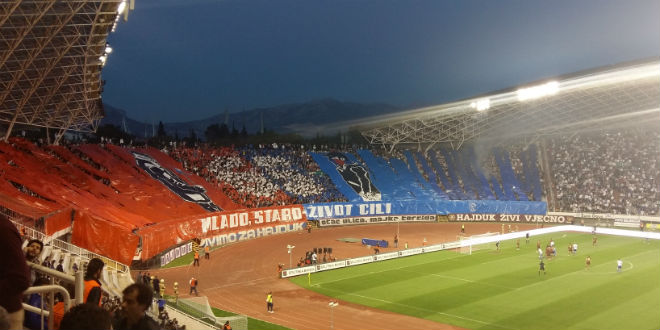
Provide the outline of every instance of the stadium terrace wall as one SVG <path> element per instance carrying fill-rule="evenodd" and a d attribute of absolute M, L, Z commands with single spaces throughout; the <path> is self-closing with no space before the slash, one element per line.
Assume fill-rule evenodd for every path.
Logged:
<path fill-rule="evenodd" d="M 622 227 L 653 230 L 660 230 L 660 217 L 656 216 L 623 215 L 619 214 L 601 213 L 578 213 L 556 212 L 548 212 L 548 215 L 555 216 L 560 216 L 571 217 L 575 219 L 573 223 L 591 226 Z"/>
<path fill-rule="evenodd" d="M 519 214 L 452 214 L 445 216 L 439 216 L 438 222 L 497 222 L 518 223 L 516 222 L 525 223 L 540 223 L 563 224 L 569 224 L 574 223 L 574 217 L 561 215 L 541 215 Z"/>
<path fill-rule="evenodd" d="M 355 225 L 369 224 L 386 223 L 409 222 L 435 222 L 439 219 L 437 215 L 384 215 L 382 216 L 349 217 L 339 218 L 322 219 L 316 220 L 321 228 L 322 227 L 336 226 Z"/>
<path fill-rule="evenodd" d="M 307 225 L 306 221 L 294 221 L 285 224 L 277 223 L 266 226 L 262 226 L 254 228 L 248 228 L 243 230 L 217 233 L 212 236 L 201 239 L 200 246 L 220 246 L 228 244 L 272 235 L 296 231 L 301 231 L 305 229 Z M 159 265 L 162 267 L 177 259 L 195 251 L 194 244 L 190 241 L 159 254 L 155 257 L 159 260 Z M 147 261 L 147 266 L 153 263 Z"/>
<path fill-rule="evenodd" d="M 216 212 L 157 223 L 137 231 L 137 235 L 141 238 L 142 243 L 139 260 L 146 260 L 152 258 L 176 245 L 194 238 L 202 239 L 202 245 L 219 245 L 272 234 L 303 229 L 307 220 L 302 205 L 287 205 L 273 207 Z"/>
<path fill-rule="evenodd" d="M 496 212 L 504 214 L 545 215 L 546 206 L 544 202 L 463 201 L 397 201 L 395 202 L 329 203 L 294 205 L 224 212 L 216 212 L 201 216 L 195 216 L 171 221 L 161 222 L 141 229 L 136 233 L 142 238 L 142 248 L 139 259 L 144 260 L 159 256 L 161 264 L 165 264 L 176 258 L 177 254 L 182 255 L 178 245 L 194 238 L 201 238 L 201 245 L 217 246 L 260 237 L 305 229 L 307 220 L 317 220 L 321 226 L 331 226 L 355 224 L 368 224 L 403 221 L 410 222 L 437 222 L 437 216 L 456 213 L 487 213 Z"/>
<path fill-rule="evenodd" d="M 351 202 L 343 203 L 329 203 L 303 204 L 307 219 L 312 220 L 368 217 L 379 216 L 431 215 L 466 214 L 509 214 L 532 215 L 545 215 L 547 211 L 547 204 L 543 202 L 502 201 L 482 200 L 449 201 L 444 200 L 432 200 L 428 201 L 400 201 L 355 203 Z"/>

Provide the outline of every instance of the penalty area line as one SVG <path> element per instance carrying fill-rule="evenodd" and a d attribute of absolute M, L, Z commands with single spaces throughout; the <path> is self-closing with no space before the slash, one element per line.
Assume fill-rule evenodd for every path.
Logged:
<path fill-rule="evenodd" d="M 606 271 L 608 272 L 597 271 L 585 270 L 586 271 L 580 274 L 589 275 L 604 275 L 620 273 L 621 272 L 615 271 Z M 621 273 L 624 272 L 632 270 L 634 268 L 634 264 L 629 261 L 624 262 L 630 265 L 630 267 L 622 268 Z M 605 266 L 603 265 L 598 265 L 601 266 Z"/>
<path fill-rule="evenodd" d="M 493 323 L 483 321 L 462 316 L 423 308 L 400 303 L 390 301 L 381 299 L 343 291 L 329 288 L 323 288 L 327 290 L 336 292 L 341 294 L 354 296 L 366 299 L 380 302 L 393 305 L 401 306 L 407 308 L 429 313 L 436 314 L 444 315 L 445 316 L 486 325 L 504 329 L 509 329 L 518 330 L 509 326 L 504 326 Z"/>

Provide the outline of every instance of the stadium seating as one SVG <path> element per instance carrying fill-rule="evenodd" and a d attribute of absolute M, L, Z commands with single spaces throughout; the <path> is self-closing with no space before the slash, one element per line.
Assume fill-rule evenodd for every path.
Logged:
<path fill-rule="evenodd" d="M 571 136 L 564 136 L 551 139 L 548 148 L 549 169 L 552 179 L 549 187 L 555 190 L 557 201 L 555 209 L 564 211 L 648 215 L 658 215 L 660 207 L 660 163 L 660 133 L 656 131 L 609 131 Z"/>
<path fill-rule="evenodd" d="M 299 203 L 320 203 L 364 200 L 338 173 L 336 164 L 328 158 L 328 151 L 343 154 L 346 160 L 363 167 L 378 191 L 381 200 L 454 200 L 547 201 L 551 210 L 558 211 L 656 215 L 660 208 L 659 132 L 610 131 L 544 139 L 541 144 L 513 145 L 482 150 L 467 144 L 456 150 L 437 146 L 427 152 L 380 148 L 364 149 L 350 147 L 266 146 L 170 148 L 167 154 L 153 148 L 129 148 L 108 144 L 99 145 L 39 146 L 20 138 L 11 138 L 9 143 L 0 143 L 0 162 L 3 178 L 0 182 L 1 206 L 25 217 L 46 233 L 68 230 L 72 232 L 72 242 L 96 252 L 130 262 L 138 242 L 134 231 L 149 227 L 156 222 L 207 214 L 207 210 L 180 198 L 138 167 L 133 153 L 138 152 L 149 156 L 193 186 L 199 186 L 225 210 Z M 50 257 L 57 264 L 62 256 L 64 268 L 69 272 L 74 264 L 81 265 L 75 255 L 67 256 L 47 245 L 40 261 Z M 104 226 L 103 234 L 93 234 L 98 226 Z M 118 234 L 129 239 L 117 241 Z"/>
<path fill-rule="evenodd" d="M 255 207 L 314 202 L 319 202 L 330 199 L 335 200 L 344 200 L 343 196 L 337 191 L 323 172 L 318 171 L 318 167 L 311 157 L 305 150 L 284 146 L 273 148 L 269 146 L 255 147 L 246 146 L 236 149 L 227 147 L 217 148 L 208 147 L 199 149 L 179 148 L 169 151 L 170 155 L 179 161 L 191 171 L 220 186 L 225 193 L 237 203 L 250 208 Z"/>

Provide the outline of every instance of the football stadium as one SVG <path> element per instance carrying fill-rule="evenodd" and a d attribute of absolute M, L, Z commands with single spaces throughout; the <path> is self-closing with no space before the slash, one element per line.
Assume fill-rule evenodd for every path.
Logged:
<path fill-rule="evenodd" d="M 660 58 L 648 58 L 547 77 L 453 102 L 363 119 L 327 124 L 326 131 L 358 131 L 362 140 L 335 144 L 295 144 L 270 141 L 264 144 L 222 145 L 155 139 L 141 141 L 95 135 L 104 116 L 101 72 L 111 51 L 106 38 L 134 7 L 133 1 L 17 1 L 0 2 L 0 205 L 4 251 L 9 251 L 2 262 L 2 325 L 32 329 L 66 329 L 70 327 L 192 329 L 656 329 L 660 328 Z"/>

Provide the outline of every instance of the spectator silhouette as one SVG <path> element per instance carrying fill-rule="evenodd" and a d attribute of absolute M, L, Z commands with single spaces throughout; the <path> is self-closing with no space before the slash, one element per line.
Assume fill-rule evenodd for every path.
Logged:
<path fill-rule="evenodd" d="M 24 313 L 22 306 L 22 294 L 29 286 L 29 271 L 25 260 L 25 255 L 21 248 L 21 240 L 20 235 L 14 224 L 9 221 L 4 215 L 0 214 L 0 250 L 4 254 L 0 260 L 0 306 L 6 310 L 9 327 L 11 329 L 21 329 L 23 325 Z"/>
<path fill-rule="evenodd" d="M 153 291 L 148 285 L 134 283 L 123 290 L 122 306 L 121 315 L 114 325 L 114 330 L 154 330 L 159 329 L 158 323 L 150 317 L 146 315 L 146 311 L 151 305 L 153 297 Z"/>
<path fill-rule="evenodd" d="M 80 304 L 70 309 L 67 313 L 65 313 L 60 324 L 60 329 L 67 330 L 87 330 L 92 329 L 107 330 L 112 329 L 112 326 L 110 313 L 97 305 L 93 304 Z"/>

